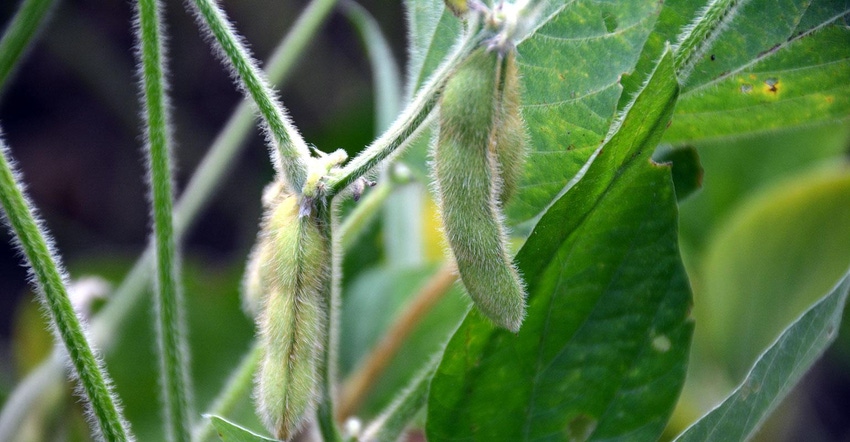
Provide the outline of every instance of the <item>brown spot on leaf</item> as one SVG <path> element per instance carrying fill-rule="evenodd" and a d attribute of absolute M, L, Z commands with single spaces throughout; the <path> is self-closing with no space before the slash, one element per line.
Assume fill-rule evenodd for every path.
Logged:
<path fill-rule="evenodd" d="M 769 78 L 764 81 L 765 86 L 767 87 L 767 91 L 773 93 L 778 93 L 779 79 L 775 78 Z"/>

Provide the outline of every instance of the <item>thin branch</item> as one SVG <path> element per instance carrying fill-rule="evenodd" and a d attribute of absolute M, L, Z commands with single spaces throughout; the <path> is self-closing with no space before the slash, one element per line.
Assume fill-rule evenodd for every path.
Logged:
<path fill-rule="evenodd" d="M 307 162 L 310 156 L 306 143 L 288 117 L 284 109 L 278 102 L 272 88 L 262 74 L 245 45 L 238 36 L 224 13 L 213 0 L 191 0 L 199 23 L 214 37 L 221 58 L 228 61 L 233 70 L 233 75 L 237 79 L 247 95 L 255 102 L 268 130 L 270 139 L 276 147 L 272 152 L 273 162 L 293 192 L 300 193 L 307 176 Z"/>
<path fill-rule="evenodd" d="M 191 381 L 188 372 L 189 352 L 185 336 L 185 316 L 183 312 L 182 292 L 178 285 L 179 269 L 173 223 L 173 207 L 171 153 L 171 134 L 169 123 L 167 89 L 163 56 L 161 8 L 158 0 L 139 0 L 137 8 L 138 22 L 136 29 L 139 48 L 141 85 L 146 128 L 145 134 L 149 165 L 149 180 L 153 210 L 156 265 L 156 293 L 155 298 L 158 345 L 167 439 L 171 441 L 188 441 L 191 427 Z"/>
<path fill-rule="evenodd" d="M 377 345 L 372 350 L 354 374 L 350 376 L 344 387 L 339 403 L 337 414 L 337 419 L 341 421 L 354 414 L 372 387 L 392 361 L 402 345 L 421 321 L 445 295 L 456 281 L 456 275 L 453 265 L 446 264 L 440 268 L 420 290 Z"/>

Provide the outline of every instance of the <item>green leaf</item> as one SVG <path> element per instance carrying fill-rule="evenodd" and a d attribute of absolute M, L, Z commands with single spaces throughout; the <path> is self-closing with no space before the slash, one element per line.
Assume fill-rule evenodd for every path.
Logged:
<path fill-rule="evenodd" d="M 845 302 L 850 291 L 850 273 L 848 273 L 830 293 L 819 301 L 783 332 L 778 339 L 758 360 L 744 382 L 721 404 L 683 433 L 676 441 L 713 441 L 746 440 L 752 436 L 764 420 L 823 353 L 837 335 Z"/>
<path fill-rule="evenodd" d="M 704 174 L 697 149 L 692 146 L 688 146 L 680 148 L 672 148 L 668 145 L 662 145 L 658 147 L 653 155 L 653 161 L 660 163 L 670 163 L 672 176 L 678 202 L 682 201 L 701 188 Z"/>
<path fill-rule="evenodd" d="M 850 174 L 839 163 L 837 167 L 821 168 L 774 186 L 742 203 L 726 222 L 719 226 L 718 233 L 707 251 L 701 272 L 704 277 L 698 294 L 704 302 L 697 304 L 695 314 L 702 325 L 696 337 L 710 344 L 713 360 L 724 361 L 732 381 L 736 383 L 744 376 L 756 357 L 784 327 L 830 288 L 831 284 L 843 274 L 850 265 L 850 251 L 846 246 L 850 241 Z"/>
<path fill-rule="evenodd" d="M 276 439 L 269 438 L 259 435 L 225 419 L 214 415 L 205 415 L 204 417 L 210 420 L 212 424 L 222 441 L 227 442 L 255 442 L 276 441 Z"/>
<path fill-rule="evenodd" d="M 799 125 L 821 123 L 850 117 L 850 28 L 836 26 L 828 27 L 805 38 L 799 38 L 782 45 L 770 54 L 719 78 L 691 89 L 683 95 L 672 124 L 665 137 L 665 141 L 676 143 L 697 139 L 725 137 L 778 129 Z"/>
<path fill-rule="evenodd" d="M 683 99 L 698 88 L 703 88 L 711 83 L 772 56 L 791 42 L 801 39 L 808 33 L 832 22 L 850 12 L 850 4 L 843 0 L 753 0 L 747 2 L 743 2 L 721 35 L 711 42 L 701 60 L 696 63 L 683 90 Z"/>
<path fill-rule="evenodd" d="M 850 31 L 843 25 L 829 25 L 850 12 L 850 4 L 842 0 L 755 0 L 742 3 L 719 36 L 710 42 L 701 59 L 697 61 L 687 80 L 672 126 L 665 136 L 666 142 L 677 143 L 704 138 L 737 136 L 791 126 L 820 123 L 850 116 L 850 85 Z"/>
<path fill-rule="evenodd" d="M 578 171 L 605 137 L 616 112 L 622 88 L 619 83 L 620 77 L 634 68 L 660 7 L 660 3 L 640 0 L 601 3 L 592 1 L 569 2 L 532 36 L 518 45 L 518 62 L 524 88 L 522 113 L 528 125 L 531 138 L 531 148 L 519 192 L 506 206 L 506 214 L 513 225 L 538 217 Z"/>
<path fill-rule="evenodd" d="M 676 235 L 677 211 L 669 170 L 648 160 L 672 113 L 678 89 L 669 52 L 661 60 L 653 76 L 580 179 L 545 213 L 519 254 L 516 261 L 529 286 L 528 316 L 517 336 L 495 327 L 475 311 L 469 314 L 448 345 L 431 386 L 427 428 L 429 440 L 649 440 L 659 437 L 677 399 L 684 377 L 693 325 L 688 316 L 691 302 L 687 279 L 679 258 Z"/>

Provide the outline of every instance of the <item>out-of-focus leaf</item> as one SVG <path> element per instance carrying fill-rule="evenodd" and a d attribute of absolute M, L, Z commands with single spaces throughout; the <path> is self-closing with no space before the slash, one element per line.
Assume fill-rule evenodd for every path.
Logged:
<path fill-rule="evenodd" d="M 672 148 L 668 145 L 661 145 L 656 151 L 653 156 L 653 161 L 660 163 L 669 163 L 671 166 L 671 171 L 675 190 L 678 201 L 682 201 L 702 187 L 704 171 L 700 163 L 699 154 L 694 146 L 690 146 L 679 148 Z"/>
<path fill-rule="evenodd" d="M 687 279 L 678 254 L 676 234 L 677 208 L 668 169 L 648 161 L 672 113 L 678 88 L 669 52 L 661 60 L 653 77 L 580 179 L 545 214 L 518 255 L 517 263 L 529 286 L 528 315 L 518 335 L 496 328 L 473 309 L 451 340 L 430 389 L 427 431 L 430 440 L 651 440 L 660 436 L 683 383 L 692 329 L 688 316 L 691 302 Z"/>
<path fill-rule="evenodd" d="M 218 416 L 210 415 L 203 416 L 210 420 L 217 433 L 223 442 L 273 442 L 277 439 L 268 438 L 257 434 L 225 419 Z"/>
<path fill-rule="evenodd" d="M 709 343 L 716 359 L 724 362 L 732 379 L 736 382 L 746 373 L 755 358 L 788 323 L 828 290 L 850 265 L 850 179 L 850 174 L 844 166 L 816 171 L 775 186 L 747 202 L 720 228 L 707 253 L 701 274 L 705 275 L 699 294 L 702 302 L 697 304 L 695 313 L 702 326 L 697 332 L 697 339 Z"/>
<path fill-rule="evenodd" d="M 359 362 L 376 345 L 395 319 L 404 309 L 419 290 L 435 272 L 436 266 L 430 265 L 411 269 L 383 268 L 365 272 L 349 286 L 343 302 L 341 327 L 340 360 L 341 373 L 345 375 L 356 369 Z M 358 414 L 362 416 L 372 416 L 388 405 L 395 396 L 441 348 L 468 310 L 468 300 L 456 284 L 423 319 L 410 335 L 381 378 L 377 381 Z"/>
<path fill-rule="evenodd" d="M 715 441 L 746 440 L 753 435 L 767 416 L 789 392 L 836 337 L 850 286 L 850 273 L 848 273 L 835 288 L 786 329 L 775 343 L 760 357 L 743 383 L 720 405 L 683 433 L 676 441 Z"/>

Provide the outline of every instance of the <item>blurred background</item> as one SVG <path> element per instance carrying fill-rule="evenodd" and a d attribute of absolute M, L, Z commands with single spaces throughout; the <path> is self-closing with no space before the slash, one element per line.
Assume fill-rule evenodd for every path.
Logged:
<path fill-rule="evenodd" d="M 695 293 L 697 329 L 688 384 L 670 427 L 671 436 L 723 397 L 741 380 L 756 357 L 794 317 L 827 291 L 850 266 L 850 119 L 828 124 L 757 135 L 733 141 L 718 140 L 691 147 L 703 166 L 702 188 L 681 203 L 681 240 L 683 255 Z M 132 35 L 132 1 L 65 0 L 59 3 L 36 45 L 0 93 L 0 123 L 31 197 L 50 231 L 72 279 L 96 275 L 115 288 L 145 247 L 149 224 Z M 256 237 L 262 189 L 274 176 L 263 141 L 254 131 L 228 176 L 182 244 L 198 409 L 203 409 L 250 346 L 254 325 L 239 309 L 238 290 L 245 259 Z M 372 75 L 360 39 L 346 16 L 334 12 L 299 60 L 279 94 L 307 140 L 326 152 L 342 147 L 354 153 L 375 138 Z M 165 2 L 178 188 L 179 193 L 241 98 L 224 68 L 210 51 L 182 2 Z M 436 270 L 441 250 L 427 203 L 421 220 L 427 241 L 422 264 L 388 276 L 379 228 L 369 228 L 345 261 L 345 302 L 357 306 L 343 321 L 349 332 L 341 357 L 343 375 L 353 369 L 417 286 Z M 850 330 L 844 327 L 837 342 L 758 437 L 764 440 L 850 441 Z M 26 272 L 4 228 L 0 236 L 0 403 L 4 402 L 16 384 L 53 349 L 27 283 Z M 160 434 L 150 308 L 137 309 L 125 322 L 107 363 L 139 440 L 158 440 Z M 308 2 L 226 1 L 221 2 L 258 59 L 266 59 Z M 404 355 L 362 409 L 366 416 L 386 403 L 392 392 L 429 352 L 428 339 L 448 331 L 464 310 L 465 301 L 454 291 L 414 339 L 414 349 Z M 28 415 L 23 440 L 88 440 L 88 431 L 79 405 L 60 384 L 45 406 Z M 406 64 L 406 30 L 401 1 L 361 0 L 380 25 L 401 68 Z M 389 305 L 378 305 L 367 295 L 378 287 L 399 294 Z M 17 7 L 17 0 L 0 3 L 0 26 L 5 26 Z M 246 397 L 239 422 L 258 427 Z M 358 316 L 375 324 L 360 325 Z"/>

